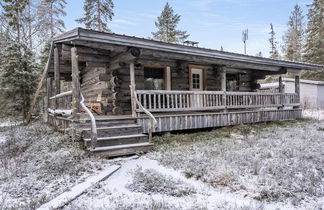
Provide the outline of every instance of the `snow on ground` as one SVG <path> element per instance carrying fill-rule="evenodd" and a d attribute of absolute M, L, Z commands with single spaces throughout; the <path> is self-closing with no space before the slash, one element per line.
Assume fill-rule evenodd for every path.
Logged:
<path fill-rule="evenodd" d="M 324 209 L 324 173 L 323 169 L 324 161 L 324 120 L 324 112 L 319 110 L 305 110 L 303 116 L 314 120 L 307 120 L 251 125 L 244 125 L 217 129 L 207 132 L 172 135 L 168 137 L 155 137 L 155 150 L 137 159 L 132 158 L 119 158 L 111 160 L 89 157 L 85 151 L 78 142 L 71 142 L 68 137 L 54 132 L 49 128 L 39 123 L 26 127 L 8 123 L 1 123 L 0 132 L 0 207 L 11 208 L 33 209 L 66 191 L 87 178 L 111 165 L 121 164 L 121 168 L 114 174 L 106 180 L 90 188 L 78 198 L 63 208 L 66 209 L 192 209 Z"/>
<path fill-rule="evenodd" d="M 157 161 L 149 159 L 144 156 L 139 159 L 128 161 L 122 164 L 122 168 L 96 188 L 89 191 L 65 207 L 65 209 L 234 209 L 232 208 L 241 209 L 249 207 L 252 209 L 257 209 L 264 204 L 249 199 L 246 199 L 235 194 L 226 192 L 219 191 L 198 180 L 186 178 L 183 174 L 173 169 L 162 166 Z M 147 191 L 137 192 L 140 183 L 133 183 L 133 179 L 141 172 L 142 179 L 147 179 L 145 184 L 151 184 Z M 175 196 L 170 196 L 170 190 L 175 191 L 171 193 Z M 152 172 L 156 176 L 149 177 Z M 187 190 L 188 192 L 179 190 L 180 188 Z M 159 182 L 166 179 L 169 182 Z M 176 181 L 177 187 L 172 186 Z M 150 193 L 153 189 L 154 193 Z"/>
<path fill-rule="evenodd" d="M 26 126 L 7 126 L 0 129 L 0 135 L 5 137 L 5 142 L 0 145 L 0 209 L 33 209 L 48 201 L 74 186 L 93 174 L 104 169 L 110 165 L 105 159 L 90 157 L 79 142 L 72 142 L 68 136 L 55 132 L 47 126 L 39 122 Z"/>
<path fill-rule="evenodd" d="M 303 118 L 308 118 L 316 120 L 324 120 L 324 109 L 305 109 L 307 110 L 303 110 Z"/>
<path fill-rule="evenodd" d="M 180 134 L 169 137 L 155 137 L 156 145 L 155 151 L 151 152 L 137 160 L 133 160 L 122 163 L 121 169 L 108 179 L 86 193 L 68 205 L 64 209 L 324 209 L 324 173 L 322 169 L 324 164 L 324 146 L 323 142 L 324 122 L 302 120 L 300 121 L 280 122 L 276 123 L 238 126 L 231 128 L 216 129 L 212 131 L 189 134 Z"/>

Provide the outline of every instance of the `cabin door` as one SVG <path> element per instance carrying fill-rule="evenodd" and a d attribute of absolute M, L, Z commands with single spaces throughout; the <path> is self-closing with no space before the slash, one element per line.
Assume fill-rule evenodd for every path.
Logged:
<path fill-rule="evenodd" d="M 203 83 L 203 69 L 195 68 L 191 68 L 191 90 L 196 91 L 203 91 L 204 84 Z M 192 96 L 191 103 L 193 107 L 203 107 L 203 95 L 198 93 L 193 95 Z"/>

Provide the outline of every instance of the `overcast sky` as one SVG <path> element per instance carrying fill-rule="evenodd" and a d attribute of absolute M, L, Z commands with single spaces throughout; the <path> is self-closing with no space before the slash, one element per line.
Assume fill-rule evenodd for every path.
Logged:
<path fill-rule="evenodd" d="M 249 30 L 249 39 L 247 42 L 247 54 L 254 55 L 261 51 L 264 57 L 269 55 L 269 44 L 268 40 L 269 36 L 270 24 L 272 21 L 276 33 L 277 41 L 281 43 L 289 16 L 295 4 L 299 4 L 302 8 L 306 18 L 307 4 L 311 4 L 312 0 L 168 0 L 114 0 L 115 7 L 114 10 L 115 15 L 109 27 L 114 33 L 123 34 L 147 38 L 151 36 L 151 32 L 156 30 L 154 22 L 161 12 L 164 6 L 167 2 L 172 6 L 175 12 L 181 16 L 181 20 L 178 26 L 179 29 L 187 31 L 190 35 L 189 40 L 199 42 L 199 46 L 214 49 L 220 49 L 222 45 L 224 50 L 232 52 L 243 53 L 242 30 L 248 28 Z M 83 7 L 82 0 L 69 0 L 66 9 L 68 15 L 64 18 L 67 30 L 83 25 L 80 25 L 74 21 L 83 15 Z"/>

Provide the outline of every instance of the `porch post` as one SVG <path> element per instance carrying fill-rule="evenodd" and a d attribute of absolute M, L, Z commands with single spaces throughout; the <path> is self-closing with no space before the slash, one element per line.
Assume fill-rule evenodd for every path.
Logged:
<path fill-rule="evenodd" d="M 59 56 L 58 49 L 56 46 L 54 49 L 54 75 L 55 85 L 55 89 L 54 94 L 56 95 L 60 94 L 61 90 L 60 89 L 60 77 L 59 60 Z M 54 108 L 56 109 L 58 105 L 58 99 L 55 99 L 55 106 Z"/>
<path fill-rule="evenodd" d="M 80 100 L 81 96 L 80 89 L 80 82 L 79 71 L 78 60 L 77 49 L 78 48 L 74 47 L 72 48 L 71 49 L 71 54 L 72 72 L 72 115 L 74 119 L 78 118 L 78 114 L 80 111 Z"/>
<path fill-rule="evenodd" d="M 166 87 L 165 85 L 166 89 L 167 90 L 171 90 L 171 70 L 170 66 L 168 66 L 166 68 L 165 77 Z"/>
<path fill-rule="evenodd" d="M 279 76 L 279 93 L 281 94 L 280 97 L 280 102 L 279 103 L 283 106 L 279 107 L 277 108 L 279 109 L 283 109 L 284 99 L 283 93 L 284 93 L 283 85 L 282 78 L 283 77 Z"/>
<path fill-rule="evenodd" d="M 226 67 L 224 66 L 222 66 L 219 68 L 220 72 L 221 87 L 221 91 L 223 91 L 222 98 L 222 105 L 225 106 L 225 112 L 226 110 Z"/>
<path fill-rule="evenodd" d="M 45 122 L 48 122 L 48 108 L 52 108 L 50 103 L 50 98 L 52 95 L 52 78 L 50 77 L 48 77 L 46 81 L 47 82 L 46 85 L 46 95 L 47 93 L 45 104 L 44 117 L 45 115 Z"/>
<path fill-rule="evenodd" d="M 131 62 L 130 65 L 130 83 L 131 99 L 131 105 L 132 113 L 132 117 L 136 118 L 136 100 L 135 102 L 136 98 L 134 97 L 137 97 L 135 93 L 136 84 L 135 83 L 135 69 L 134 62 Z"/>
<path fill-rule="evenodd" d="M 299 105 L 299 106 L 293 107 L 296 108 L 300 108 L 300 76 L 298 75 L 296 75 L 295 78 L 295 93 L 297 94 L 297 98 L 296 100 Z"/>

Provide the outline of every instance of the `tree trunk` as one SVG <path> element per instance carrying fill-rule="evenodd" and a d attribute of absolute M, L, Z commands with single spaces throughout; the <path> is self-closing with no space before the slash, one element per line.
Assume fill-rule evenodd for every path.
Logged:
<path fill-rule="evenodd" d="M 97 0 L 98 14 L 98 30 L 101 31 L 102 31 L 101 18 L 101 11 L 100 10 L 101 4 L 100 0 Z"/>

